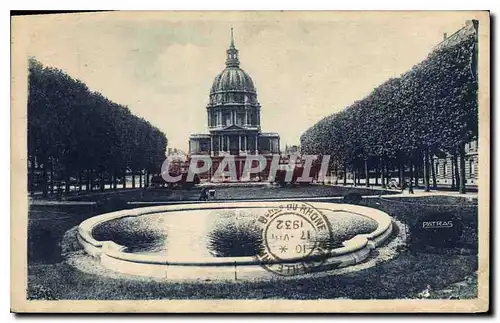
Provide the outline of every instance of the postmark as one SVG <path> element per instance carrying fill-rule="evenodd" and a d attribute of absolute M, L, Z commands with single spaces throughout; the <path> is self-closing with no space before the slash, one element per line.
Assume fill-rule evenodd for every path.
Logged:
<path fill-rule="evenodd" d="M 264 246 L 263 250 L 257 257 L 263 268 L 280 276 L 291 276 L 304 274 L 321 270 L 330 253 L 329 245 L 332 240 L 332 229 L 327 217 L 318 209 L 305 202 L 292 202 L 276 208 L 269 209 L 256 220 L 262 231 L 262 239 Z"/>

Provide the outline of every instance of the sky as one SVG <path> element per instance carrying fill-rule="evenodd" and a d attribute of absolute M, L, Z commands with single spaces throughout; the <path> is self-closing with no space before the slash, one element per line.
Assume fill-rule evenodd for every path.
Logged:
<path fill-rule="evenodd" d="M 469 17 L 464 13 L 334 13 L 227 12 L 221 13 L 114 12 L 110 13 L 76 14 L 33 16 L 25 32 L 29 36 L 28 56 L 33 56 L 45 65 L 60 68 L 73 77 L 82 80 L 91 90 L 100 92 L 112 101 L 128 106 L 133 113 L 144 118 L 166 134 L 170 148 L 177 148 L 187 151 L 189 134 L 194 133 L 208 133 L 206 107 L 213 80 L 225 67 L 225 56 L 230 40 L 230 27 L 234 28 L 235 44 L 239 51 L 240 65 L 253 79 L 261 106 L 261 126 L 263 132 L 278 132 L 281 137 L 281 146 L 299 144 L 300 135 L 321 118 L 341 110 L 366 96 L 377 86 L 392 77 L 397 77 L 425 58 L 442 39 L 445 32 L 449 35 L 461 28 Z"/>

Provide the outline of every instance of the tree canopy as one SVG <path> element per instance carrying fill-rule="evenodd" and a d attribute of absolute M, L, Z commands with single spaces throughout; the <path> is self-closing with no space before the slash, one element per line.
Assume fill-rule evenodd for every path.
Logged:
<path fill-rule="evenodd" d="M 28 131 L 28 156 L 31 161 L 35 160 L 46 171 L 48 166 L 59 168 L 66 178 L 80 174 L 85 171 L 95 172 L 100 176 L 116 173 L 122 174 L 129 170 L 158 172 L 165 157 L 167 138 L 161 131 L 142 118 L 133 115 L 127 107 L 113 102 L 101 94 L 90 90 L 82 81 L 73 78 L 57 68 L 45 67 L 34 58 L 30 58 L 29 63 Z"/>
<path fill-rule="evenodd" d="M 336 165 L 348 168 L 354 166 L 357 161 L 378 158 L 383 158 L 388 162 L 403 163 L 409 160 L 419 163 L 424 154 L 461 153 L 465 144 L 478 136 L 478 106 L 477 97 L 478 85 L 476 61 L 476 39 L 473 34 L 459 43 L 433 51 L 424 61 L 416 65 L 410 70 L 397 78 L 390 79 L 373 90 L 368 96 L 339 112 L 326 117 L 305 131 L 301 137 L 302 152 L 306 154 L 328 154 Z"/>

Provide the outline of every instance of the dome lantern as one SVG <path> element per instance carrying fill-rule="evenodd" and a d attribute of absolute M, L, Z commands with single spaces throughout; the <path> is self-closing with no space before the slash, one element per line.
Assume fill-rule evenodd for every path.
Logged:
<path fill-rule="evenodd" d="M 239 67 L 239 64 L 238 51 L 235 46 L 234 43 L 233 28 L 231 28 L 231 37 L 230 46 L 227 52 L 226 66 L 229 67 Z"/>

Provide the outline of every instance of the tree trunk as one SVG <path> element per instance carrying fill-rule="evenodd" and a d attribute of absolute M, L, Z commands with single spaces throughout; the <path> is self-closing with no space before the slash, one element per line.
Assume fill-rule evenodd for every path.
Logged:
<path fill-rule="evenodd" d="M 113 173 L 112 177 L 113 185 L 112 183 L 113 187 L 113 190 L 117 190 L 117 174 L 116 169 L 113 169 Z"/>
<path fill-rule="evenodd" d="M 344 186 L 348 183 L 346 183 L 347 179 L 347 168 L 344 164 L 343 173 L 343 184 Z"/>
<path fill-rule="evenodd" d="M 409 162 L 410 178 L 408 179 L 412 182 L 413 182 L 414 176 L 414 167 L 413 158 L 411 158 Z"/>
<path fill-rule="evenodd" d="M 430 191 L 429 180 L 429 167 L 428 152 L 424 150 L 423 170 L 424 168 L 424 180 L 425 192 L 429 192 Z"/>
<path fill-rule="evenodd" d="M 86 190 L 87 192 L 90 191 L 91 187 L 90 189 L 91 186 L 90 179 L 90 173 L 88 169 L 86 171 Z"/>
<path fill-rule="evenodd" d="M 149 187 L 149 173 L 146 169 L 145 174 L 145 186 L 146 188 Z"/>
<path fill-rule="evenodd" d="M 386 175 L 385 168 L 386 166 L 384 162 L 383 157 L 381 159 L 381 186 L 382 188 L 386 188 L 386 178 L 385 180 Z"/>
<path fill-rule="evenodd" d="M 430 156 L 431 175 L 432 177 L 432 188 L 435 189 L 437 188 L 436 172 L 435 168 L 436 166 L 434 160 L 434 156 Z"/>
<path fill-rule="evenodd" d="M 416 158 L 415 169 L 416 170 L 412 173 L 414 174 L 413 177 L 415 185 L 415 187 L 419 187 L 420 176 L 423 172 L 421 171 L 422 167 L 421 163 L 419 158 Z"/>
<path fill-rule="evenodd" d="M 399 166 L 399 184 L 401 189 L 403 188 L 404 178 L 404 166 L 403 166 L 404 164 L 400 162 L 398 168 Z"/>
<path fill-rule="evenodd" d="M 124 170 L 123 174 L 123 178 L 122 179 L 123 181 L 122 188 L 124 188 L 125 190 L 126 186 L 126 170 Z"/>
<path fill-rule="evenodd" d="M 454 183 L 455 184 L 454 189 L 459 190 L 460 188 L 460 184 L 459 186 L 460 180 L 458 164 L 458 159 L 457 154 L 454 154 L 453 157 L 453 166 L 454 170 L 453 172 L 455 180 Z"/>
<path fill-rule="evenodd" d="M 43 165 L 42 183 L 42 194 L 45 199 L 48 195 L 47 186 L 47 164 L 46 161 Z"/>
<path fill-rule="evenodd" d="M 418 182 L 419 168 L 418 157 L 415 157 L 414 155 L 414 157 L 411 162 L 412 162 L 413 166 L 413 177 L 411 178 L 413 181 L 413 187 L 418 187 Z"/>
<path fill-rule="evenodd" d="M 93 169 L 91 169 L 89 173 L 89 178 L 90 190 L 88 191 L 92 191 L 94 190 L 93 175 Z"/>
<path fill-rule="evenodd" d="M 78 191 L 81 192 L 82 190 L 82 171 L 79 171 L 78 180 Z"/>
<path fill-rule="evenodd" d="M 460 170 L 460 179 L 459 184 L 460 182 L 459 188 L 459 192 L 462 194 L 466 194 L 466 187 L 465 168 L 465 150 L 463 145 L 461 145 L 459 149 L 460 165 L 459 164 Z"/>
<path fill-rule="evenodd" d="M 32 156 L 28 156 L 29 172 L 28 177 L 29 175 L 28 182 L 28 188 L 30 195 L 31 196 L 35 195 L 34 194 L 35 185 L 34 180 L 35 175 L 34 177 L 35 172 L 33 159 L 35 158 Z"/>
<path fill-rule="evenodd" d="M 54 193 L 54 170 L 53 163 L 51 160 L 50 165 L 50 180 L 49 184 L 50 194 L 53 195 Z"/>
<path fill-rule="evenodd" d="M 70 192 L 70 179 L 69 172 L 65 169 L 65 193 L 67 196 Z"/>
<path fill-rule="evenodd" d="M 135 188 L 136 187 L 135 178 L 135 172 L 136 171 L 132 170 L 132 188 Z"/>
<path fill-rule="evenodd" d="M 454 174 L 453 159 L 454 158 L 450 157 L 451 167 L 451 188 L 454 189 L 455 189 L 455 178 Z"/>
<path fill-rule="evenodd" d="M 101 192 L 104 192 L 105 188 L 104 175 L 102 172 L 100 172 L 99 177 L 99 187 Z"/>
<path fill-rule="evenodd" d="M 142 182 L 143 184 L 142 179 L 142 170 L 139 174 L 139 187 L 142 188 L 143 187 Z"/>
<path fill-rule="evenodd" d="M 365 171 L 365 187 L 370 187 L 369 178 L 368 160 L 369 159 L 365 159 L 364 163 Z"/>

